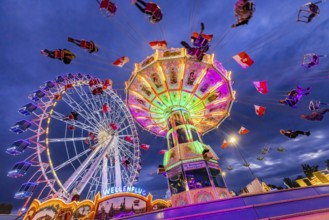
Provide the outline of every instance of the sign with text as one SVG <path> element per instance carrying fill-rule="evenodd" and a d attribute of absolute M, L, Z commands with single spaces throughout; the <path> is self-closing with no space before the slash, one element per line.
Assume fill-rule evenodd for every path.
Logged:
<path fill-rule="evenodd" d="M 205 166 L 205 162 L 203 161 L 197 161 L 199 162 L 188 163 L 184 163 L 183 166 L 184 167 L 184 171 L 197 169 L 204 168 Z"/>
<path fill-rule="evenodd" d="M 108 195 L 117 193 L 128 192 L 138 194 L 144 196 L 148 195 L 147 194 L 146 190 L 143 189 L 138 187 L 132 186 L 125 186 L 121 187 L 110 187 L 106 190 L 104 190 L 103 195 Z"/>

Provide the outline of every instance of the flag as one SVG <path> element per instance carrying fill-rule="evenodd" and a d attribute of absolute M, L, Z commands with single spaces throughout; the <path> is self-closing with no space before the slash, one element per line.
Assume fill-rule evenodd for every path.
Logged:
<path fill-rule="evenodd" d="M 266 94 L 268 93 L 267 82 L 268 81 L 253 81 L 253 83 L 258 92 L 260 92 L 262 94 Z"/>
<path fill-rule="evenodd" d="M 110 109 L 109 105 L 106 103 L 102 106 L 102 110 L 104 113 L 108 113 L 108 112 Z"/>
<path fill-rule="evenodd" d="M 162 50 L 167 49 L 167 43 L 164 39 L 163 41 L 155 41 L 149 42 L 149 44 L 153 50 L 157 50 L 155 49 Z"/>
<path fill-rule="evenodd" d="M 245 69 L 251 66 L 254 62 L 249 56 L 246 52 L 243 51 L 238 54 L 234 56 L 233 57 L 233 58 L 241 67 Z"/>
<path fill-rule="evenodd" d="M 126 141 L 131 143 L 133 141 L 131 137 L 129 136 L 125 136 L 125 139 Z"/>
<path fill-rule="evenodd" d="M 254 105 L 256 114 L 259 116 L 263 116 L 265 113 L 266 108 L 262 106 Z"/>
<path fill-rule="evenodd" d="M 129 58 L 125 56 L 122 57 L 113 62 L 113 65 L 120 67 L 123 67 L 128 61 L 129 63 Z"/>
<path fill-rule="evenodd" d="M 241 135 L 245 135 L 245 134 L 249 133 L 249 130 L 242 126 L 241 127 L 238 133 Z"/>
<path fill-rule="evenodd" d="M 222 145 L 221 148 L 224 149 L 227 147 L 228 147 L 228 142 L 225 140 L 224 140 Z"/>
<path fill-rule="evenodd" d="M 167 150 L 161 150 L 158 152 L 162 155 L 165 154 Z"/>
<path fill-rule="evenodd" d="M 213 37 L 213 35 L 203 34 L 202 33 L 202 37 L 209 41 L 211 41 Z M 191 37 L 192 40 L 196 40 L 199 36 L 199 33 L 198 32 L 194 32 Z"/>
<path fill-rule="evenodd" d="M 144 150 L 148 150 L 150 146 L 145 144 L 141 144 L 140 147 Z"/>
<path fill-rule="evenodd" d="M 113 130 L 117 130 L 118 127 L 117 126 L 115 123 L 111 123 L 110 126 Z"/>
<path fill-rule="evenodd" d="M 112 80 L 110 79 L 105 79 L 103 85 L 103 89 L 107 89 L 107 88 L 112 86 Z"/>

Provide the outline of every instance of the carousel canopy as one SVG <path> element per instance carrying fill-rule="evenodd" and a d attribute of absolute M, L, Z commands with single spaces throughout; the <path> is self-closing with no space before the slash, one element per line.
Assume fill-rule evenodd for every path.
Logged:
<path fill-rule="evenodd" d="M 206 54 L 201 62 L 197 61 L 188 55 L 183 47 L 182 49 L 178 49 L 158 50 L 153 54 L 140 63 L 135 64 L 135 69 L 129 80 L 126 83 L 127 103 L 133 116 L 140 125 L 145 129 L 157 135 L 165 136 L 167 132 L 167 119 L 171 112 L 179 110 L 185 111 L 190 115 L 190 119 L 201 134 L 203 134 L 219 126 L 222 121 L 229 115 L 235 92 L 231 89 L 230 72 L 225 69 L 220 62 L 214 60 L 214 55 L 210 55 Z"/>

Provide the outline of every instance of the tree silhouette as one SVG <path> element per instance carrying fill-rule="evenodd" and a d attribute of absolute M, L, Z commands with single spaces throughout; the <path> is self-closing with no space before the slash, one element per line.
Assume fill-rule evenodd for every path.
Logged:
<path fill-rule="evenodd" d="M 286 185 L 290 188 L 296 188 L 300 186 L 296 183 L 297 182 L 292 180 L 288 177 L 284 177 L 283 182 L 284 180 L 285 185 Z"/>
<path fill-rule="evenodd" d="M 113 217 L 114 215 L 114 211 L 113 202 L 112 202 L 109 212 L 109 217 Z"/>
<path fill-rule="evenodd" d="M 318 167 L 318 165 L 312 166 L 308 164 L 302 164 L 302 168 L 304 173 L 307 178 L 311 179 L 313 176 L 313 172 L 319 171 L 318 170 L 319 165 Z"/>
<path fill-rule="evenodd" d="M 327 169 L 329 170 L 329 159 L 328 159 L 325 161 Z"/>
<path fill-rule="evenodd" d="M 0 214 L 11 214 L 11 211 L 13 207 L 13 205 L 9 203 L 1 203 L 0 206 Z"/>
<path fill-rule="evenodd" d="M 267 184 L 267 186 L 268 186 L 272 189 L 282 190 L 283 188 L 284 187 L 273 185 L 275 184 Z"/>

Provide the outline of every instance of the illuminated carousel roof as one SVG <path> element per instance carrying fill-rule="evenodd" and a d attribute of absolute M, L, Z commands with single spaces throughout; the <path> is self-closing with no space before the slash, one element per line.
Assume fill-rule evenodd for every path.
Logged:
<path fill-rule="evenodd" d="M 140 63 L 135 65 L 135 69 L 128 82 L 126 82 L 127 98 L 127 103 L 132 114 L 136 120 L 144 129 L 161 136 L 165 136 L 167 132 L 167 124 L 166 119 L 169 113 L 179 109 L 189 112 L 191 120 L 200 133 L 203 134 L 219 126 L 222 121 L 228 116 L 234 99 L 234 92 L 231 87 L 230 72 L 225 69 L 220 62 L 214 60 L 214 55 L 210 55 L 206 54 L 200 63 L 188 55 L 183 47 L 182 49 L 172 49 L 157 51 Z"/>

